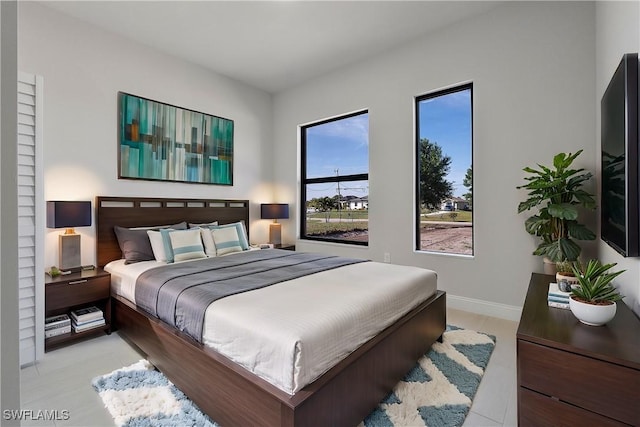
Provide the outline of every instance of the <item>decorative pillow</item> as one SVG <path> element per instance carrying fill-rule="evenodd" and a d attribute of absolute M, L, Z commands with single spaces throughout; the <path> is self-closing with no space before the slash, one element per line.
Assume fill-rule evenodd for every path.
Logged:
<path fill-rule="evenodd" d="M 218 225 L 218 221 L 212 221 L 214 222 L 204 223 L 198 223 L 200 224 L 194 223 L 190 223 L 188 224 L 190 229 L 192 228 L 196 228 L 212 226 L 216 226 Z"/>
<path fill-rule="evenodd" d="M 161 232 L 156 230 L 147 230 L 148 238 L 149 238 L 153 254 L 156 261 L 163 262 L 167 262 L 167 256 L 165 250 L 163 238 Z M 166 230 L 174 230 L 170 228 Z"/>
<path fill-rule="evenodd" d="M 204 258 L 206 257 L 200 235 L 200 229 L 191 229 L 189 230 L 168 232 L 168 235 L 170 239 L 174 261 L 183 261 L 191 259 Z"/>
<path fill-rule="evenodd" d="M 129 264 L 143 261 L 154 260 L 154 255 L 146 230 L 134 230 L 118 226 L 114 226 L 114 230 L 124 259 L 125 259 L 125 264 Z"/>
<path fill-rule="evenodd" d="M 216 248 L 216 255 L 220 256 L 235 252 L 243 252 L 236 226 L 233 227 L 225 227 L 213 228 L 211 232 Z"/>
<path fill-rule="evenodd" d="M 206 255 L 210 257 L 216 257 L 216 249 L 212 234 L 212 229 L 208 228 L 201 227 L 203 228 L 199 228 Z"/>
<path fill-rule="evenodd" d="M 239 242 L 242 250 L 248 250 L 250 246 L 248 240 L 246 231 L 244 221 L 240 221 L 242 222 L 238 222 L 221 225 L 213 226 L 208 226 L 212 230 L 227 228 L 235 228 L 237 232 Z"/>

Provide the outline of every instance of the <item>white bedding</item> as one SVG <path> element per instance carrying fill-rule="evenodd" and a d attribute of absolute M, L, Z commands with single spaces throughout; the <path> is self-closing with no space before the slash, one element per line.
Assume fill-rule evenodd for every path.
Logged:
<path fill-rule="evenodd" d="M 252 291 L 223 298 L 212 303 L 206 311 L 203 338 L 204 343 L 289 394 L 294 394 L 317 378 L 364 343 L 436 292 L 436 273 L 427 269 L 372 262 L 364 262 L 322 272 Z M 163 264 L 155 261 L 149 261 L 126 265 L 122 259 L 108 264 L 104 269 L 111 273 L 113 292 L 135 303 L 135 279 L 145 270 Z"/>

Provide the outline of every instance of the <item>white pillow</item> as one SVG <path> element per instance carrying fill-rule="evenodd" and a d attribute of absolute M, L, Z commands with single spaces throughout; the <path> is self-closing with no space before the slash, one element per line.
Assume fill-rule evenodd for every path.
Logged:
<path fill-rule="evenodd" d="M 203 246 L 199 229 L 191 229 L 189 230 L 168 232 L 172 248 L 174 261 L 183 261 L 191 259 L 204 258 L 206 257 Z"/>
<path fill-rule="evenodd" d="M 159 231 L 148 230 L 147 232 L 151 245 L 152 250 L 156 261 L 163 262 L 167 262 L 167 256 L 165 250 L 163 239 L 161 232 Z"/>
<path fill-rule="evenodd" d="M 212 230 L 208 228 L 200 228 L 201 237 L 203 242 L 206 255 L 210 257 L 216 257 L 216 249 L 212 234 Z"/>
<path fill-rule="evenodd" d="M 217 229 L 228 228 L 236 228 L 237 233 L 240 246 L 241 246 L 242 250 L 248 250 L 250 246 L 248 241 L 246 229 L 244 224 L 244 221 L 232 223 L 222 225 L 212 226 L 208 227 L 213 230 Z"/>
<path fill-rule="evenodd" d="M 227 227 L 213 228 L 211 232 L 215 245 L 216 251 L 216 255 L 220 256 L 235 252 L 241 252 L 243 251 L 238 234 L 237 229 L 234 225 L 233 227 Z"/>

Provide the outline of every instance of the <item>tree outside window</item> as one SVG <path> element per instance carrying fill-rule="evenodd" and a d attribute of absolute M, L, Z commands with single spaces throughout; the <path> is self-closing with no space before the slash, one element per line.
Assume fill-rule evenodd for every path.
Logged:
<path fill-rule="evenodd" d="M 472 118 L 472 83 L 427 94 L 416 98 L 416 189 L 416 250 L 465 255 L 473 255 L 473 177 L 472 154 L 473 141 Z"/>

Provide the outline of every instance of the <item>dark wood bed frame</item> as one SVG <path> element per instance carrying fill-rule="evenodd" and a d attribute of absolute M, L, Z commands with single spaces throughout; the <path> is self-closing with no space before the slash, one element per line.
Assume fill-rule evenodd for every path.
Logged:
<path fill-rule="evenodd" d="M 149 315 L 124 298 L 112 296 L 114 324 L 121 336 L 141 352 L 182 391 L 216 422 L 224 426 L 355 426 L 370 413 L 436 340 L 441 339 L 446 326 L 446 294 L 439 290 L 434 296 L 424 302 L 359 348 L 315 381 L 292 396 L 286 393 L 215 351 L 202 345 L 174 328 Z M 113 260 L 122 258 L 113 229 L 114 225 L 129 227 L 171 224 L 183 221 L 198 223 L 217 221 L 222 224 L 243 220 L 249 225 L 249 200 L 181 199 L 114 197 L 96 197 L 97 264 L 101 267 Z"/>

